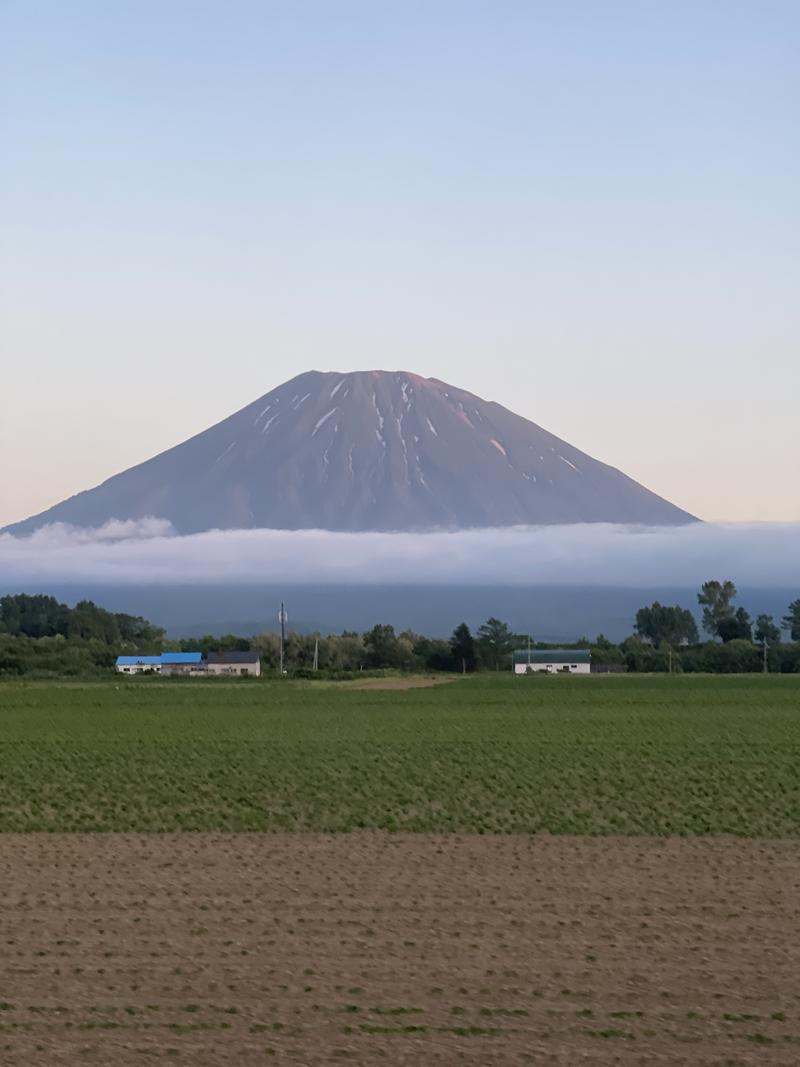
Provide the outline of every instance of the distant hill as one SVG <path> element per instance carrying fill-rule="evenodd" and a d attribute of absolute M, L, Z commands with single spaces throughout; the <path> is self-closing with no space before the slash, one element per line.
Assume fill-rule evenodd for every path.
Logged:
<path fill-rule="evenodd" d="M 92 528 L 113 519 L 139 519 L 150 515 L 169 520 L 180 534 L 228 528 L 315 528 L 344 531 L 412 531 L 536 524 L 599 522 L 675 525 L 696 521 L 694 517 L 638 484 L 618 470 L 600 462 L 503 407 L 445 383 L 404 372 L 308 373 L 295 377 L 203 433 L 5 530 L 22 535 L 54 521 Z"/>

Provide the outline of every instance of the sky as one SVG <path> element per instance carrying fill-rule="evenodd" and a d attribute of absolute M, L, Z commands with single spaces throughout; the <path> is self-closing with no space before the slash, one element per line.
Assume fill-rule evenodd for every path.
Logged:
<path fill-rule="evenodd" d="M 800 213 L 799 74 L 800 6 L 793 0 L 630 2 L 410 0 L 271 3 L 267 0 L 3 0 L 0 4 L 0 347 L 0 524 L 19 520 L 187 438 L 304 370 L 400 369 L 437 377 L 507 406 L 706 520 L 800 521 Z"/>

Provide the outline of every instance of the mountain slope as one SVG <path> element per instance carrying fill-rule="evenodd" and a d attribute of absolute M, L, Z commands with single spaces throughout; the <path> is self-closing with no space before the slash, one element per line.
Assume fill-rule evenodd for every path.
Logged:
<path fill-rule="evenodd" d="M 216 425 L 177 446 L 6 530 L 21 535 L 53 521 L 95 527 L 111 519 L 166 518 L 183 534 L 214 528 L 321 528 L 335 530 L 408 530 L 586 522 L 681 524 L 695 519 L 616 470 L 595 460 L 509 410 L 439 381 L 401 372 L 324 373 L 313 371 L 297 376 Z"/>

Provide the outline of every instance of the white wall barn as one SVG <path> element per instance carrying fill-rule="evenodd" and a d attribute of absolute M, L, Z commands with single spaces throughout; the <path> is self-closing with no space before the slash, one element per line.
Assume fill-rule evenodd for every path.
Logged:
<path fill-rule="evenodd" d="M 584 649 L 550 649 L 546 650 L 538 649 L 526 649 L 513 652 L 514 674 L 538 673 L 585 674 L 591 674 L 591 653 Z"/>

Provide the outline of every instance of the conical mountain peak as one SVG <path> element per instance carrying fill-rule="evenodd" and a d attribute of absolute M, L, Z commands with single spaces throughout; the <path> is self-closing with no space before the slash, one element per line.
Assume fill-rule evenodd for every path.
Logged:
<path fill-rule="evenodd" d="M 23 534 L 51 522 L 97 527 L 112 519 L 139 519 L 150 515 L 169 520 L 179 533 L 192 533 L 214 528 L 314 528 L 344 531 L 411 531 L 560 523 L 601 522 L 670 525 L 694 521 L 693 517 L 625 476 L 507 409 L 447 383 L 405 371 L 372 371 L 346 373 L 309 371 L 286 382 L 200 434 L 8 530 Z"/>

